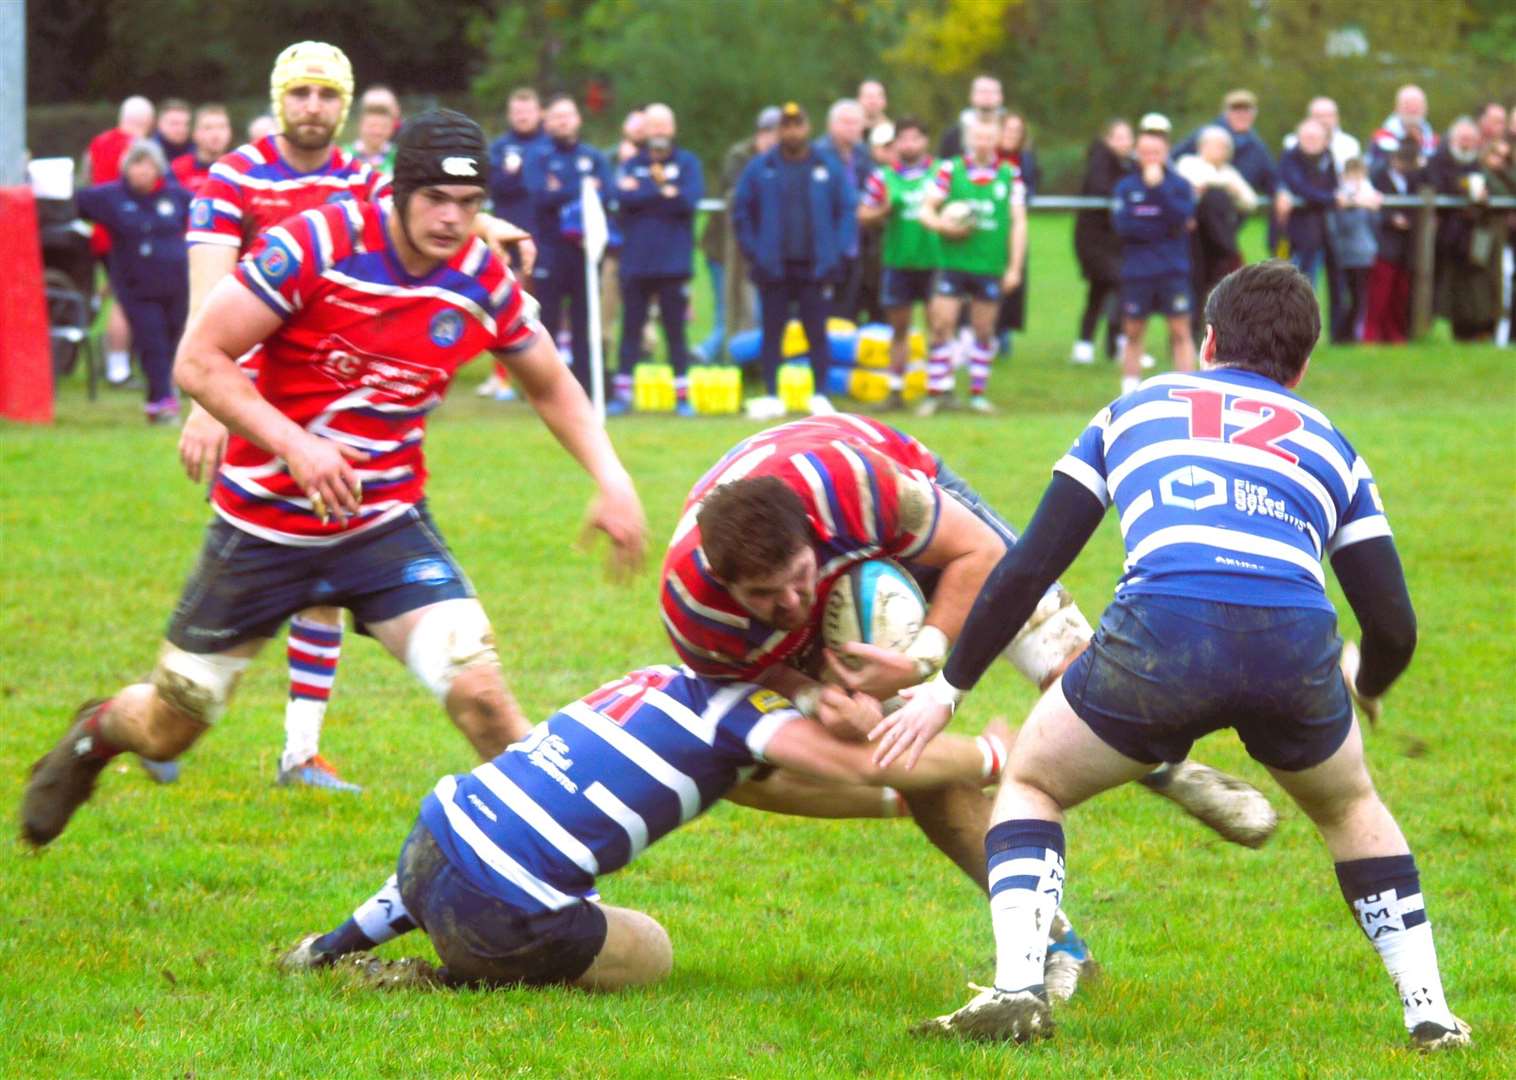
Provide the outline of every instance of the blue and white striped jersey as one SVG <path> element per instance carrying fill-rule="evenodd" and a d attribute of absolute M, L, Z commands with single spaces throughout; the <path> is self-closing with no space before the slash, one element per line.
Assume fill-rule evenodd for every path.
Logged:
<path fill-rule="evenodd" d="M 1266 376 L 1223 367 L 1206 372 L 1157 376 L 1101 411 L 1054 468 L 1082 484 L 1106 505 L 1115 503 L 1128 558 L 1117 592 L 1170 595 L 1266 607 L 1300 606 L 1332 609 L 1324 591 L 1323 556 L 1359 541 L 1391 534 L 1369 467 L 1325 415 Z"/>
<path fill-rule="evenodd" d="M 650 844 L 704 811 L 761 763 L 767 743 L 782 726 L 799 715 L 784 697 L 750 683 L 717 682 L 700 678 L 689 669 L 658 666 L 632 672 L 556 712 L 526 738 L 468 774 L 444 777 L 422 803 L 421 817 L 452 864 L 480 890 L 527 911 L 558 909 L 593 896 L 596 876 L 622 868 Z"/>

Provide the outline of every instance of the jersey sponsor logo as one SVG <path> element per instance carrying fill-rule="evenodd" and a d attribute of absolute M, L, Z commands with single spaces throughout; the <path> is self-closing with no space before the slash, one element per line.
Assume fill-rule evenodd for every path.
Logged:
<path fill-rule="evenodd" d="M 321 341 L 316 351 L 326 357 L 318 364 L 318 370 L 347 389 L 369 388 L 380 392 L 372 401 L 408 402 L 426 395 L 431 385 L 446 379 L 446 373 L 442 369 L 364 351 L 336 333 Z"/>
<path fill-rule="evenodd" d="M 333 294 L 328 293 L 323 296 L 324 302 L 371 317 L 378 318 L 381 314 L 379 309 L 371 306 L 359 304 L 342 298 Z"/>
<path fill-rule="evenodd" d="M 456 575 L 453 569 L 444 559 L 421 559 L 411 561 L 403 568 L 401 576 L 403 582 L 409 584 L 440 585 L 456 580 Z"/>
<path fill-rule="evenodd" d="M 1233 479 L 1233 504 L 1235 509 L 1250 516 L 1265 516 L 1290 524 L 1300 531 L 1305 533 L 1309 528 L 1308 523 L 1290 512 L 1284 499 L 1270 497 L 1270 490 L 1267 486 L 1238 478 Z"/>
<path fill-rule="evenodd" d="M 191 212 L 191 225 L 196 228 L 204 228 L 212 223 L 213 212 L 210 201 L 202 199 L 194 202 Z"/>
<path fill-rule="evenodd" d="M 524 753 L 530 763 L 542 771 L 570 794 L 576 794 L 579 786 L 565 774 L 573 765 L 567 742 L 561 737 L 550 732 L 545 724 L 537 727 L 524 740 L 508 748 L 512 752 Z"/>
<path fill-rule="evenodd" d="M 461 315 L 456 311 L 449 309 L 438 312 L 432 319 L 429 328 L 429 336 L 435 345 L 446 348 L 456 344 L 463 334 L 463 321 Z"/>
<path fill-rule="evenodd" d="M 761 714 L 767 714 L 776 710 L 791 707 L 790 702 L 783 696 L 771 690 L 765 689 L 760 689 L 749 695 L 747 702 Z"/>
<path fill-rule="evenodd" d="M 257 264 L 259 270 L 269 285 L 276 289 L 281 286 L 293 270 L 296 264 L 290 253 L 281 240 L 270 235 L 265 249 L 258 257 Z"/>
<path fill-rule="evenodd" d="M 157 204 L 157 211 L 160 216 L 165 217 L 172 217 L 175 213 L 175 207 L 173 201 L 167 198 L 161 198 Z"/>
<path fill-rule="evenodd" d="M 519 171 L 523 163 L 523 159 L 521 154 L 514 150 L 507 151 L 503 158 L 503 167 L 505 172 L 512 173 Z"/>
<path fill-rule="evenodd" d="M 464 177 L 476 177 L 478 174 L 475 160 L 471 157 L 452 156 L 442 159 L 441 169 L 447 176 Z"/>

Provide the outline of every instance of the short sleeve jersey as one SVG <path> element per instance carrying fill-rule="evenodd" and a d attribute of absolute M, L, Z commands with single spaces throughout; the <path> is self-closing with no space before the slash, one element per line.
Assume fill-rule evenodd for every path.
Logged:
<path fill-rule="evenodd" d="M 479 890 L 526 911 L 556 910 L 595 896 L 595 878 L 625 866 L 649 845 L 707 809 L 766 760 L 764 751 L 776 732 L 799 716 L 784 697 L 750 684 L 717 684 L 696 677 L 691 670 L 660 666 L 635 671 L 562 708 L 521 741 L 468 774 L 444 777 L 422 803 L 421 818 L 451 863 Z"/>
<path fill-rule="evenodd" d="M 882 265 L 889 269 L 932 270 L 939 266 L 941 255 L 939 236 L 920 222 L 921 201 L 925 193 L 935 182 L 935 167 L 929 158 L 914 166 L 899 166 L 877 169 L 867 178 L 862 197 L 863 204 L 874 209 L 890 206 L 890 215 L 885 221 L 882 242 Z"/>
<path fill-rule="evenodd" d="M 680 657 L 698 674 L 717 679 L 754 679 L 771 666 L 797 657 L 815 640 L 826 595 L 834 582 L 853 565 L 877 557 L 909 559 L 928 548 L 937 525 L 941 495 L 935 484 L 938 460 L 914 438 L 869 418 L 840 414 L 801 420 L 763 431 L 738 444 L 693 487 L 667 552 L 662 572 L 661 603 L 663 623 Z M 791 632 L 770 627 L 750 615 L 713 574 L 701 549 L 697 514 L 704 498 L 722 484 L 750 476 L 776 476 L 801 497 L 812 530 L 818 570 L 817 603 L 809 625 Z"/>
<path fill-rule="evenodd" d="M 293 217 L 264 232 L 236 268 L 236 278 L 280 317 L 283 325 L 263 342 L 259 392 L 279 411 L 309 431 L 370 454 L 356 469 L 362 484 L 362 508 L 353 520 L 321 522 L 281 460 L 238 435 L 232 435 L 212 493 L 213 509 L 234 526 L 273 542 L 302 546 L 335 544 L 401 515 L 422 498 L 426 473 L 422 449 L 427 414 L 440 402 L 456 370 L 482 351 L 508 352 L 527 347 L 541 328 L 523 306 L 523 295 L 509 269 L 478 238 L 467 241 L 451 259 L 419 279 L 403 270 L 387 234 L 388 205 L 347 200 Z"/>
<path fill-rule="evenodd" d="M 1011 224 L 1011 207 L 1025 205 L 1025 189 L 1014 166 L 1001 162 L 988 166 L 978 166 L 965 156 L 942 161 L 935 176 L 936 189 L 948 202 L 967 202 L 974 210 L 972 231 L 964 240 L 942 238 L 942 265 L 945 269 L 985 276 L 999 277 L 1005 272 L 1009 259 L 1008 249 Z"/>
<path fill-rule="evenodd" d="M 1104 504 L 1116 506 L 1127 555 L 1118 593 L 1169 595 L 1265 607 L 1332 607 L 1324 591 L 1323 557 L 1360 541 L 1391 534 L 1381 500 L 1368 466 L 1324 414 L 1271 379 L 1251 372 L 1224 368 L 1201 373 L 1160 375 L 1103 409 L 1053 468 L 1082 484 Z"/>

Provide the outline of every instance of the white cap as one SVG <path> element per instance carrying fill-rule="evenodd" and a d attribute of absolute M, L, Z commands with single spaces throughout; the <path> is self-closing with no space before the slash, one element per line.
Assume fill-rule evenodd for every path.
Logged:
<path fill-rule="evenodd" d="M 1169 135 L 1172 131 L 1172 124 L 1166 116 L 1157 112 L 1149 112 L 1141 117 L 1138 127 L 1139 133 L 1154 132 Z"/>

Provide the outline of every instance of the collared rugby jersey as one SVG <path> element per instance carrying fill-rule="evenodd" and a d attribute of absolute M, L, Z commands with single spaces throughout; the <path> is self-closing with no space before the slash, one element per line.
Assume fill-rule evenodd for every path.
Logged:
<path fill-rule="evenodd" d="M 755 679 L 768 667 L 799 655 L 814 639 L 830 586 L 853 565 L 877 557 L 909 559 L 930 545 L 940 510 L 940 493 L 933 482 L 938 466 L 933 454 L 911 437 L 877 421 L 856 415 L 839 414 L 800 420 L 763 431 L 741 442 L 723 458 L 692 488 L 664 561 L 661 601 L 663 623 L 681 659 L 700 675 L 713 678 Z M 749 476 L 777 476 L 801 497 L 813 532 L 818 571 L 817 600 L 809 625 L 794 631 L 779 630 L 754 619 L 713 575 L 702 552 L 696 516 L 703 499 L 719 485 Z"/>
<path fill-rule="evenodd" d="M 284 325 L 263 342 L 258 391 L 276 408 L 308 431 L 369 453 L 369 459 L 354 467 L 362 482 L 362 505 L 356 518 L 322 524 L 280 459 L 233 433 L 212 494 L 213 509 L 234 526 L 273 542 L 302 546 L 337 543 L 401 515 L 422 498 L 426 473 L 422 449 L 426 415 L 440 402 L 456 370 L 483 351 L 510 352 L 529 346 L 540 326 L 524 309 L 522 294 L 511 271 L 477 238 L 468 240 L 450 260 L 419 279 L 406 273 L 389 243 L 387 205 L 348 200 L 303 213 L 263 233 L 235 270 L 236 278 L 282 318 Z"/>
<path fill-rule="evenodd" d="M 555 910 L 595 895 L 595 878 L 625 866 L 649 845 L 708 808 L 764 761 L 765 748 L 778 730 L 799 715 L 781 695 L 747 683 L 709 683 L 688 670 L 661 666 L 631 672 L 558 711 L 521 741 L 468 774 L 444 777 L 423 802 L 420 816 L 450 862 L 478 889 L 527 911 Z"/>
<path fill-rule="evenodd" d="M 1127 554 L 1124 573 L 1116 588 L 1119 593 L 1169 595 L 1264 607 L 1302 606 L 1333 610 L 1324 590 L 1323 557 L 1357 542 L 1391 533 L 1370 468 L 1323 413 L 1266 376 L 1224 367 L 1209 372 L 1159 375 L 1102 410 L 1053 468 L 1085 486 L 1105 505 L 1115 504 Z"/>

